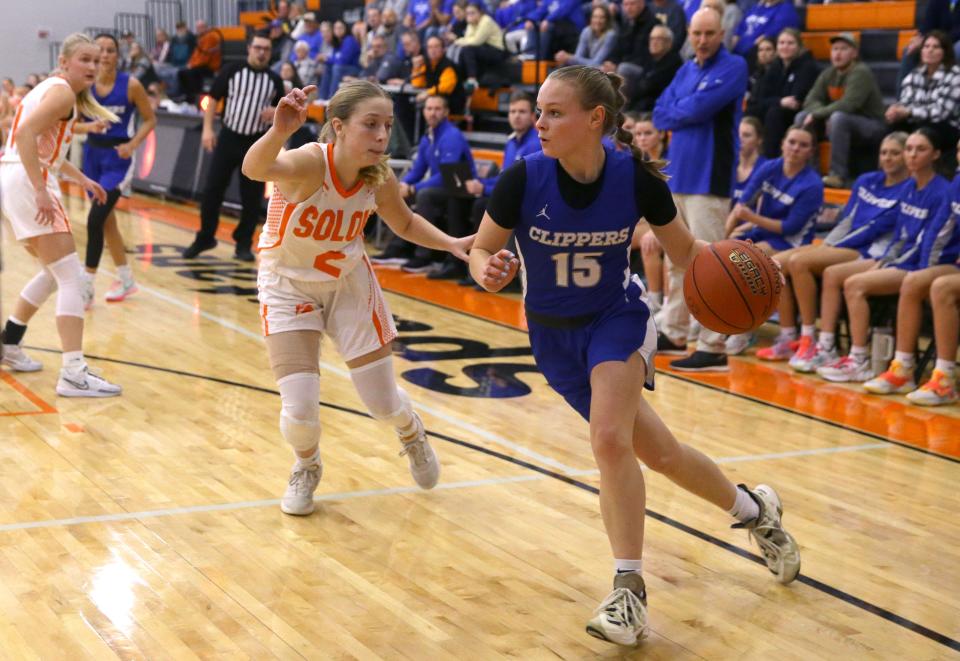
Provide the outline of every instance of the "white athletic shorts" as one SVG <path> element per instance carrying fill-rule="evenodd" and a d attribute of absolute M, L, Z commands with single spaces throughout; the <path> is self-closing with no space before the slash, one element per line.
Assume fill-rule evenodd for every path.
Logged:
<path fill-rule="evenodd" d="M 59 180 L 52 173 L 47 173 L 46 180 L 47 191 L 52 199 L 58 212 L 53 223 L 49 225 L 43 225 L 36 221 L 37 211 L 34 189 L 23 166 L 18 163 L 1 163 L 0 168 L 0 186 L 3 214 L 8 218 L 17 240 L 22 241 L 40 235 L 72 231 L 63 206 Z"/>
<path fill-rule="evenodd" d="M 333 281 L 316 281 L 294 280 L 271 271 L 261 270 L 258 274 L 258 297 L 264 335 L 301 330 L 319 331 L 326 334 L 333 340 L 338 352 L 346 362 L 378 350 L 397 336 L 396 327 L 378 282 L 368 262 L 364 257 L 351 272 Z"/>

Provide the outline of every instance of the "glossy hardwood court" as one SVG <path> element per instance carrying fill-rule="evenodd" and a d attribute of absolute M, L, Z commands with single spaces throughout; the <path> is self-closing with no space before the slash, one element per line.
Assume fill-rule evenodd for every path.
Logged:
<path fill-rule="evenodd" d="M 233 247 L 225 244 L 194 263 L 178 258 L 197 214 L 192 210 L 135 197 L 121 214 L 141 292 L 121 305 L 103 303 L 113 264 L 105 256 L 96 305 L 87 318 L 86 350 L 94 365 L 126 389 L 122 398 L 68 401 L 53 394 L 60 359 L 50 303 L 32 323 L 25 343 L 45 367 L 36 374 L 0 374 L 0 657 L 12 659 L 243 659 L 576 659 L 624 657 L 658 659 L 960 659 L 960 542 L 957 410 L 919 411 L 739 360 L 730 376 L 689 380 L 661 371 L 650 400 L 679 437 L 717 458 L 736 482 L 775 484 L 786 504 L 785 522 L 803 547 L 802 578 L 787 588 L 774 583 L 742 532 L 728 529 L 728 518 L 649 471 L 646 569 L 653 634 L 637 651 L 590 639 L 583 625 L 608 589 L 612 565 L 598 510 L 597 476 L 586 438 L 586 425 L 550 391 L 534 368 L 516 301 L 390 272 L 382 273 L 401 331 L 396 364 L 402 383 L 418 404 L 444 466 L 440 485 L 430 493 L 415 489 L 393 433 L 365 416 L 341 360 L 325 344 L 321 382 L 324 470 L 317 513 L 304 519 L 282 515 L 278 506 L 292 458 L 277 428 L 279 402 L 260 337 L 253 268 L 228 259 Z M 35 268 L 5 231 L 2 291 L 5 310 Z M 84 242 L 84 202 L 67 197 L 79 243 Z"/>

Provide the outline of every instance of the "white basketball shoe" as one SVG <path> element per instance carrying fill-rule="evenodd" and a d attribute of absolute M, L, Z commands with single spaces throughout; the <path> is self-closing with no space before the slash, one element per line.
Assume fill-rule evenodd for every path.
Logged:
<path fill-rule="evenodd" d="M 641 575 L 635 571 L 617 574 L 614 579 L 614 589 L 603 601 L 596 610 L 593 618 L 587 623 L 586 630 L 588 634 L 599 639 L 625 646 L 635 646 L 648 635 L 648 629 L 645 584 Z"/>
<path fill-rule="evenodd" d="M 322 476 L 323 468 L 322 459 L 315 464 L 301 467 L 297 461 L 292 468 L 286 490 L 281 500 L 281 509 L 284 513 L 299 516 L 305 516 L 310 514 L 315 510 L 314 494 Z"/>
<path fill-rule="evenodd" d="M 421 419 L 417 413 L 413 412 L 416 428 L 415 434 L 406 438 L 398 432 L 398 436 L 403 446 L 399 456 L 407 456 L 411 474 L 419 487 L 426 490 L 431 489 L 438 483 L 440 472 L 440 466 L 438 458 L 428 439 Z"/>

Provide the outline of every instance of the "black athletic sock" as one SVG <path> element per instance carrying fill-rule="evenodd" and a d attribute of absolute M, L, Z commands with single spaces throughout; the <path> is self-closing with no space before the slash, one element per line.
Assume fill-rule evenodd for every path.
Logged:
<path fill-rule="evenodd" d="M 20 344 L 27 329 L 27 326 L 16 322 L 11 319 L 8 319 L 0 337 L 3 344 L 12 345 L 16 345 Z"/>

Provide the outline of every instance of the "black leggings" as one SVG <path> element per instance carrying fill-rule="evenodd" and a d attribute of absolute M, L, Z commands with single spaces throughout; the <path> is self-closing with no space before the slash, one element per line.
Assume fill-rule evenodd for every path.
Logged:
<path fill-rule="evenodd" d="M 94 201 L 87 220 L 86 268 L 95 270 L 98 268 L 104 247 L 104 229 L 105 223 L 121 195 L 120 188 L 107 192 L 107 201 L 103 204 Z"/>

